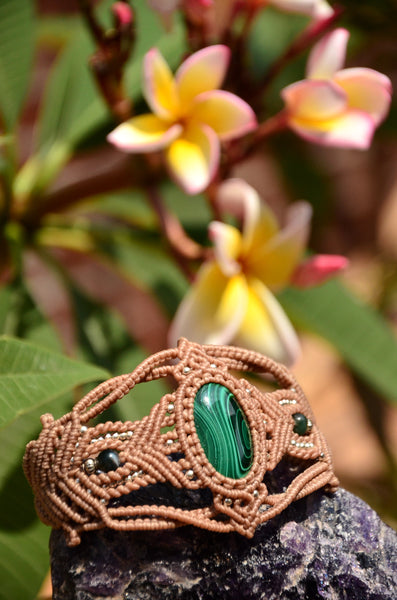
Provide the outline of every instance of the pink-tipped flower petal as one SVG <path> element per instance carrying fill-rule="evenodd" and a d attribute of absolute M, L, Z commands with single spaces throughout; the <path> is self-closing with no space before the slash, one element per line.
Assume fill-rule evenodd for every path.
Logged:
<path fill-rule="evenodd" d="M 351 68 L 340 71 L 335 75 L 334 80 L 347 94 L 350 108 L 362 110 L 370 115 L 373 119 L 376 125 L 383 121 L 389 110 L 391 99 L 392 87 L 390 79 L 387 76 L 369 68 Z"/>
<path fill-rule="evenodd" d="M 179 136 L 182 130 L 182 126 L 178 124 L 169 125 L 154 115 L 150 114 L 144 114 L 133 118 L 121 124 L 112 131 L 107 137 L 108 141 L 121 150 L 133 153 L 157 151 L 166 147 Z"/>
<path fill-rule="evenodd" d="M 254 349 L 283 363 L 290 365 L 296 360 L 300 352 L 300 344 L 293 327 L 278 301 L 263 283 L 255 279 L 248 280 L 249 290 L 248 302 L 242 322 L 233 339 L 233 344 Z"/>
<path fill-rule="evenodd" d="M 278 225 L 274 214 L 268 205 L 262 204 L 258 194 L 255 189 L 243 180 L 238 178 L 233 178 L 223 182 L 218 188 L 216 200 L 219 210 L 223 213 L 227 213 L 236 217 L 242 224 L 242 247 L 244 253 L 255 252 L 257 247 L 261 246 L 278 231 Z"/>
<path fill-rule="evenodd" d="M 330 17 L 334 11 L 325 0 L 269 0 L 269 3 L 278 8 L 287 12 L 302 14 L 309 16 L 316 20 L 324 19 Z"/>
<path fill-rule="evenodd" d="M 150 107 L 155 114 L 164 119 L 170 119 L 178 116 L 179 108 L 179 104 L 176 86 L 171 70 L 161 54 L 157 48 L 153 48 L 145 54 L 143 67 L 144 73 L 144 95 Z"/>
<path fill-rule="evenodd" d="M 179 337 L 186 337 L 191 340 L 199 343 L 222 344 L 227 344 L 231 343 L 236 332 L 239 328 L 246 309 L 248 294 L 247 286 L 243 276 L 231 278 L 225 277 L 216 263 L 211 262 L 203 265 L 198 274 L 196 281 L 190 289 L 178 308 L 169 332 L 169 340 L 171 345 L 175 345 Z"/>
<path fill-rule="evenodd" d="M 214 90 L 220 87 L 224 81 L 230 58 L 230 51 L 228 47 L 223 45 L 212 45 L 196 52 L 184 61 L 177 71 L 175 78 L 177 84 L 180 101 L 182 106 L 189 107 L 196 96 L 203 92 Z"/>
<path fill-rule="evenodd" d="M 349 110 L 337 117 L 334 117 L 331 122 L 323 121 L 316 122 L 314 121 L 305 123 L 298 120 L 290 120 L 289 125 L 296 133 L 308 141 L 321 145 L 364 150 L 369 148 L 376 128 L 376 124 L 373 118 L 365 112 L 356 110 Z"/>
<path fill-rule="evenodd" d="M 266 243 L 252 252 L 247 260 L 248 270 L 271 289 L 275 290 L 280 289 L 286 285 L 301 259 L 309 237 L 312 209 L 311 205 L 306 202 L 297 202 L 292 205 L 288 212 L 286 225 Z"/>
<path fill-rule="evenodd" d="M 248 104 L 237 96 L 229 92 L 221 90 L 211 90 L 213 91 L 205 92 L 196 97 L 192 113 L 192 117 L 203 123 L 205 123 L 212 128 L 222 141 L 226 141 L 243 135 L 256 128 L 257 124 L 256 116 L 254 112 Z"/>
<path fill-rule="evenodd" d="M 333 77 L 335 73 L 343 67 L 345 60 L 347 44 L 350 34 L 345 28 L 338 28 L 324 36 L 313 48 L 309 56 L 306 72 L 307 77 L 314 79 L 328 79 Z"/>
<path fill-rule="evenodd" d="M 347 105 L 347 96 L 344 90 L 329 80 L 302 80 L 288 86 L 282 90 L 282 97 L 285 102 L 287 110 L 291 119 L 307 122 L 314 122 L 332 119 L 346 109 Z"/>
<path fill-rule="evenodd" d="M 219 140 L 215 133 L 208 127 L 204 125 L 200 127 L 196 126 L 192 126 L 181 135 L 178 139 L 171 143 L 166 152 L 166 162 L 171 175 L 188 194 L 197 194 L 204 190 L 209 184 L 214 176 L 219 164 L 220 152 Z"/>
<path fill-rule="evenodd" d="M 241 266 L 237 260 L 242 250 L 242 238 L 238 229 L 225 223 L 217 221 L 214 221 L 209 224 L 208 231 L 209 238 L 214 245 L 214 251 L 216 260 L 222 271 L 226 276 L 231 277 L 241 271 Z"/>
<path fill-rule="evenodd" d="M 333 276 L 342 271 L 348 266 L 349 262 L 346 257 L 339 255 L 316 255 L 311 257 L 299 264 L 292 276 L 291 283 L 300 288 L 306 288 L 322 284 Z"/>

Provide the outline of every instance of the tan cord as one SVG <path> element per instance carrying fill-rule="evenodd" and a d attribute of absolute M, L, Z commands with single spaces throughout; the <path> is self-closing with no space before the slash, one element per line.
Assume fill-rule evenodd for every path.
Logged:
<path fill-rule="evenodd" d="M 80 400 L 69 413 L 57 420 L 49 413 L 41 417 L 43 428 L 38 439 L 27 444 L 23 463 L 26 476 L 35 493 L 35 504 L 40 519 L 51 527 L 64 529 L 70 546 L 80 544 L 80 532 L 108 527 L 118 530 L 151 530 L 171 528 L 187 524 L 218 532 L 236 531 L 247 537 L 252 537 L 258 525 L 277 515 L 293 501 L 303 497 L 322 487 L 331 492 L 336 490 L 338 481 L 333 472 L 330 453 L 323 436 L 316 426 L 311 409 L 301 389 L 287 368 L 255 352 L 228 346 L 203 346 L 181 339 L 177 348 L 157 353 L 139 364 L 133 372 L 105 381 Z M 207 457 L 196 430 L 194 415 L 195 399 L 200 388 L 209 383 L 222 385 L 230 391 L 246 419 L 253 453 L 252 462 L 247 473 L 238 479 L 227 477 L 216 470 Z M 174 392 L 165 395 L 140 422 L 106 422 L 90 427 L 87 423 L 125 395 L 138 384 L 171 375 L 178 384 Z M 134 491 L 144 492 L 150 484 L 166 484 L 186 492 L 187 498 L 182 507 L 156 504 L 155 490 L 146 490 L 151 503 L 133 503 Z M 290 461 L 294 475 L 289 483 L 275 493 L 266 479 L 283 459 Z M 250 381 L 235 377 L 234 371 L 264 373 L 272 376 L 281 389 L 262 393 Z M 111 449 L 118 460 L 114 470 L 101 470 L 101 456 L 108 456 Z M 309 425 L 303 434 L 294 433 L 296 412 L 304 415 Z M 194 490 L 207 495 L 204 505 L 189 504 L 189 496 Z"/>

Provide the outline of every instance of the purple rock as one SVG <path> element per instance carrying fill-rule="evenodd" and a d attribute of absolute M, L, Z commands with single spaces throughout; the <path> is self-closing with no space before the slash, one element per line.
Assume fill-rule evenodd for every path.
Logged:
<path fill-rule="evenodd" d="M 80 546 L 69 548 L 61 531 L 53 531 L 50 540 L 54 600 L 96 600 L 100 599 L 135 600 L 388 600 L 397 599 L 397 534 L 380 520 L 376 513 L 360 499 L 342 489 L 331 496 L 320 491 L 290 505 L 282 514 L 259 527 L 253 539 L 247 539 L 238 534 L 213 533 L 189 526 L 167 531 L 131 532 L 119 532 L 107 529 L 84 534 Z"/>

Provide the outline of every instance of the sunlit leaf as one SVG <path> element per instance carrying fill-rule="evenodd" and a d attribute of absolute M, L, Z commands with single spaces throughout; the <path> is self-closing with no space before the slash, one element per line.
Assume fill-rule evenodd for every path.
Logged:
<path fill-rule="evenodd" d="M 2 336 L 0 340 L 0 428 L 6 426 L 19 416 L 30 411 L 70 390 L 77 385 L 85 382 L 104 379 L 108 375 L 106 371 L 94 366 L 72 360 L 62 355 L 47 350 L 39 346 L 17 339 Z"/>
<path fill-rule="evenodd" d="M 317 333 L 329 341 L 338 351 L 350 366 L 368 383 L 389 401 L 397 402 L 397 339 L 387 324 L 377 312 L 357 299 L 340 283 L 336 281 L 332 281 L 322 286 L 305 290 L 290 289 L 279 295 L 283 305 L 298 324 Z"/>

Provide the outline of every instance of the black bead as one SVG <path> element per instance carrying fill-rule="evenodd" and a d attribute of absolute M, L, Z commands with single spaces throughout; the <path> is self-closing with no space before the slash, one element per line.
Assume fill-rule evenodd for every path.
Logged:
<path fill-rule="evenodd" d="M 300 413 L 296 413 L 292 415 L 292 416 L 295 422 L 294 426 L 293 431 L 299 435 L 304 435 L 307 433 L 308 429 L 308 420 L 306 416 L 304 414 Z"/>
<path fill-rule="evenodd" d="M 115 450 L 110 449 L 106 449 L 101 451 L 98 456 L 96 460 L 97 469 L 103 472 L 107 472 L 116 470 L 120 466 L 120 462 L 119 453 Z"/>

